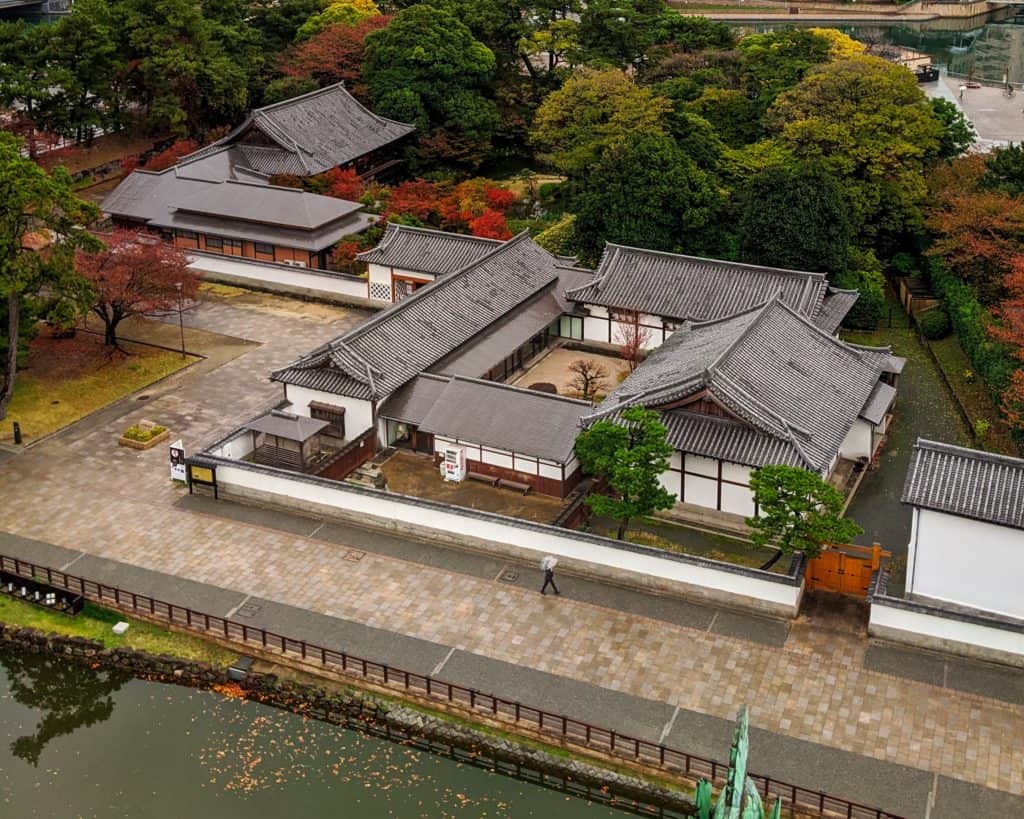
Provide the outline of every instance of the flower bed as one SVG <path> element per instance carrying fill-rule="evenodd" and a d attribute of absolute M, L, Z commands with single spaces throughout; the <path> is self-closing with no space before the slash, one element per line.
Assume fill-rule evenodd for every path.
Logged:
<path fill-rule="evenodd" d="M 118 441 L 118 445 L 140 450 L 146 450 L 169 438 L 169 431 L 165 427 L 145 422 L 141 422 L 126 429 Z"/>

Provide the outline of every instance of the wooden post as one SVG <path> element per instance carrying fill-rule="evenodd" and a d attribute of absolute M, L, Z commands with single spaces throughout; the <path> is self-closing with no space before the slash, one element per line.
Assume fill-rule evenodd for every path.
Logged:
<path fill-rule="evenodd" d="M 871 561 L 872 572 L 876 571 L 880 568 L 882 551 L 880 544 L 878 542 L 874 542 L 872 546 L 872 556 Z"/>

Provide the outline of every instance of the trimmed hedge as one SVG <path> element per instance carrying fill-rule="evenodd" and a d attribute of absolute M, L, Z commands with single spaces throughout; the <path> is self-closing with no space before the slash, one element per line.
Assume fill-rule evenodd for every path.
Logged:
<path fill-rule="evenodd" d="M 1012 373 L 1018 368 L 1019 364 L 1005 345 L 993 339 L 987 331 L 994 321 L 986 308 L 977 299 L 972 288 L 947 270 L 940 260 L 933 258 L 928 261 L 927 270 L 932 289 L 942 301 L 952 326 L 964 351 L 977 373 L 992 393 L 996 403 L 1000 403 L 1002 394 L 1008 387 Z"/>
<path fill-rule="evenodd" d="M 845 328 L 860 330 L 873 330 L 877 328 L 884 310 L 885 296 L 884 290 L 885 279 L 879 270 L 866 269 L 841 273 L 835 276 L 832 283 L 836 288 L 858 290 L 861 294 L 842 323 Z"/>
<path fill-rule="evenodd" d="M 938 340 L 946 337 L 951 332 L 951 323 L 949 315 L 943 307 L 936 307 L 922 314 L 918 319 L 918 323 L 922 332 L 926 339 L 931 340 Z"/>

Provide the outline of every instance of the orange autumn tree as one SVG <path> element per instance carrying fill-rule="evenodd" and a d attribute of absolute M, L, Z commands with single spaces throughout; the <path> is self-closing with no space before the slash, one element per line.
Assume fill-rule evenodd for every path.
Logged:
<path fill-rule="evenodd" d="M 94 252 L 77 251 L 75 263 L 76 271 L 88 282 L 96 295 L 91 311 L 103 321 L 105 332 L 105 344 L 124 353 L 118 342 L 117 330 L 122 320 L 135 315 L 150 316 L 164 314 L 176 309 L 180 303 L 195 298 L 200 280 L 188 267 L 188 260 L 181 250 L 152 236 L 119 229 L 108 241 L 106 247 Z"/>
<path fill-rule="evenodd" d="M 942 194 L 936 207 L 930 212 L 930 223 L 936 239 L 928 252 L 943 259 L 948 270 L 972 286 L 983 304 L 994 305 L 1003 294 L 1005 281 L 1010 273 L 1013 260 L 1024 243 L 1024 201 L 1000 192 L 974 192 L 951 189 Z"/>

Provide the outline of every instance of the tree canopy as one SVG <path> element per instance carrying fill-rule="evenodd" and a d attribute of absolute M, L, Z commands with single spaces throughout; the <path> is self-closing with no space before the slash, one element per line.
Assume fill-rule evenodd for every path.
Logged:
<path fill-rule="evenodd" d="M 585 472 L 602 480 L 607 486 L 610 494 L 590 494 L 585 502 L 595 514 L 618 520 L 617 538 L 623 539 L 630 520 L 673 506 L 676 498 L 660 484 L 660 475 L 667 469 L 673 449 L 666 441 L 667 432 L 657 412 L 640 407 L 631 407 L 621 412 L 621 422 L 597 421 L 578 436 L 576 444 L 576 453 Z"/>

